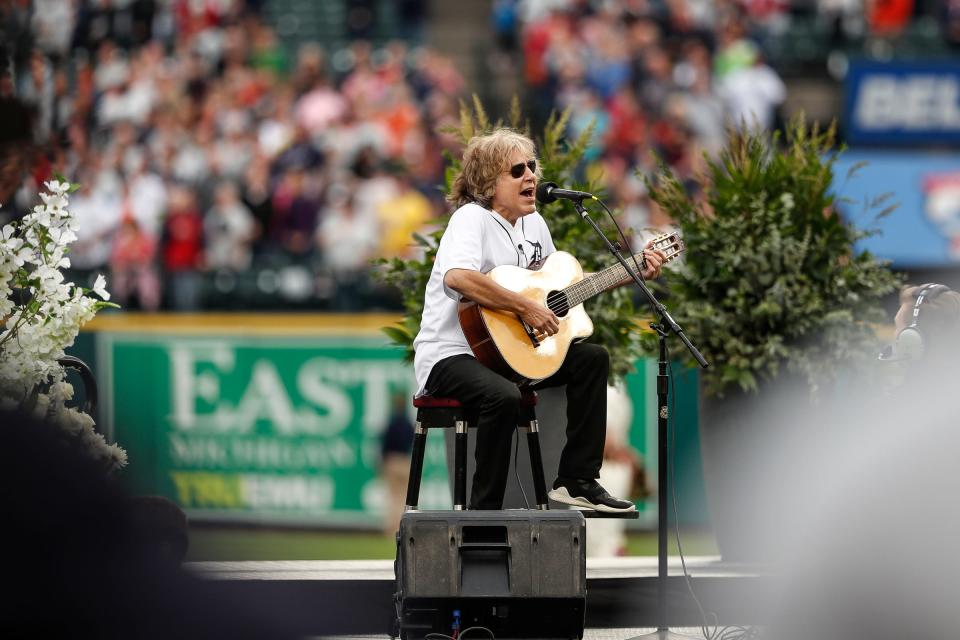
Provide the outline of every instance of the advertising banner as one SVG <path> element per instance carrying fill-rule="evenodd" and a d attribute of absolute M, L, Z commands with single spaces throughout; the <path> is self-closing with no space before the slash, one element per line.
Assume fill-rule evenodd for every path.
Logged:
<path fill-rule="evenodd" d="M 847 141 L 851 144 L 894 144 L 898 145 L 925 144 L 946 145 L 960 143 L 960 66 L 951 61 L 880 62 L 872 61 L 852 61 L 845 82 L 845 100 L 843 121 Z"/>
<path fill-rule="evenodd" d="M 881 259 L 890 260 L 895 268 L 942 268 L 960 264 L 960 156 L 953 153 L 930 153 L 886 151 L 868 151 L 860 149 L 844 152 L 836 162 L 834 191 L 838 197 L 838 204 L 846 219 L 860 228 L 880 231 L 861 242 L 861 248 L 869 250 Z M 893 204 L 897 207 L 881 220 L 876 220 L 876 213 Z"/>
<path fill-rule="evenodd" d="M 373 337 L 328 338 L 298 337 L 294 339 L 232 336 L 227 338 L 100 334 L 99 346 L 106 419 L 117 440 L 129 450 L 136 489 L 169 496 L 195 517 L 283 522 L 375 523 L 385 494 L 377 477 L 381 435 L 389 418 L 393 393 L 411 397 L 415 386 L 410 365 L 403 363 L 400 351 Z M 426 508 L 441 508 L 449 504 L 442 438 L 429 439 L 420 503 Z"/>

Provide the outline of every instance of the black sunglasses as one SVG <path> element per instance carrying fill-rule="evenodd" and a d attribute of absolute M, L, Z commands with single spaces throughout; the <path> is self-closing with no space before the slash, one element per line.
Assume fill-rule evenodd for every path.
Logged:
<path fill-rule="evenodd" d="M 515 179 L 521 178 L 524 174 L 526 168 L 529 168 L 531 172 L 536 173 L 537 163 L 535 159 L 531 159 L 525 163 L 519 163 L 511 166 L 509 170 L 510 175 Z"/>

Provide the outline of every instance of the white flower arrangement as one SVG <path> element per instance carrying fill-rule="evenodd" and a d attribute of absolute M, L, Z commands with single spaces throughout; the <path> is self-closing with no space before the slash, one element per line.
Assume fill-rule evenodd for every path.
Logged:
<path fill-rule="evenodd" d="M 47 192 L 39 193 L 42 201 L 27 215 L 4 226 L 0 232 L 0 383 L 0 408 L 21 409 L 57 424 L 89 454 L 111 471 L 126 466 L 127 453 L 116 444 L 108 444 L 102 435 L 95 431 L 93 417 L 65 404 L 73 397 L 73 387 L 65 380 L 65 369 L 59 362 L 76 338 L 82 325 L 94 317 L 101 308 L 118 306 L 110 302 L 104 276 L 99 274 L 91 290 L 66 281 L 60 269 L 69 267 L 68 247 L 76 238 L 77 222 L 68 211 L 69 196 L 77 187 L 59 178 L 45 183 Z"/>

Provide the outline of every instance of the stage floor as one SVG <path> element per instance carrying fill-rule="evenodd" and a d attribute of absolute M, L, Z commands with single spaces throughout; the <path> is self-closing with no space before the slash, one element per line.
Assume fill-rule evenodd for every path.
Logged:
<path fill-rule="evenodd" d="M 392 597 L 396 588 L 392 560 L 367 561 L 264 561 L 187 563 L 186 568 L 199 577 L 219 582 L 224 589 L 269 607 L 272 613 L 296 620 L 306 635 L 318 637 L 387 637 L 388 621 L 393 619 Z M 668 562 L 669 576 L 667 580 L 668 622 L 672 630 L 687 629 L 693 638 L 704 637 L 698 626 L 702 623 L 702 616 L 688 589 L 693 588 L 704 609 L 715 613 L 719 625 L 761 625 L 776 592 L 774 578 L 755 567 L 725 563 L 715 556 L 686 557 L 689 582 L 684 578 L 679 556 L 672 556 Z M 586 637 L 591 640 L 626 639 L 652 632 L 658 621 L 656 617 L 659 585 L 657 557 L 587 559 Z"/>
<path fill-rule="evenodd" d="M 291 560 L 287 561 L 240 561 L 192 562 L 185 565 L 188 570 L 204 577 L 219 579 L 249 579 L 272 580 L 281 579 L 318 580 L 394 580 L 393 560 L 365 560 L 305 561 Z M 635 556 L 637 557 L 587 558 L 587 579 L 646 578 L 658 576 L 658 558 L 651 556 Z M 688 571 L 699 577 L 735 577 L 759 573 L 746 566 L 720 562 L 720 556 L 689 556 L 685 558 Z M 667 562 L 670 576 L 681 574 L 682 564 L 679 556 L 671 556 Z"/>
<path fill-rule="evenodd" d="M 657 630 L 653 627 L 640 627 L 636 628 L 584 629 L 583 640 L 628 640 L 652 634 Z M 312 640 L 388 640 L 389 636 L 385 634 L 375 635 L 331 636 L 317 636 Z M 670 628 L 670 633 L 682 635 L 691 640 L 706 640 L 702 629 L 697 627 Z M 483 636 L 478 634 L 475 639 L 482 640 Z"/>

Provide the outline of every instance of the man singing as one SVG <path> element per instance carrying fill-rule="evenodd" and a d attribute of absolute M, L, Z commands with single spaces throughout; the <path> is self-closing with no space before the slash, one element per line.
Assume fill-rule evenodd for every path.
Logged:
<path fill-rule="evenodd" d="M 501 509 L 508 471 L 512 436 L 521 395 L 518 385 L 487 368 L 475 359 L 458 321 L 458 300 L 465 297 L 487 308 L 514 313 L 543 338 L 558 333 L 560 319 L 546 307 L 497 284 L 486 274 L 499 265 L 526 266 L 557 251 L 544 220 L 536 210 L 535 193 L 540 175 L 533 142 L 529 138 L 506 128 L 472 138 L 464 151 L 461 171 L 456 177 L 447 200 L 458 205 L 442 237 L 426 291 L 421 329 L 414 342 L 416 374 L 420 393 L 453 398 L 479 409 L 475 468 L 469 504 L 472 509 Z M 635 511 L 634 503 L 612 496 L 596 481 L 602 461 L 606 419 L 606 389 L 609 367 L 609 354 L 599 345 L 580 342 L 572 344 L 562 366 L 554 375 L 534 385 L 534 389 L 566 385 L 567 403 L 567 429 L 557 477 L 548 496 L 557 502 L 609 512 Z M 646 279 L 659 277 L 664 254 L 647 247 L 642 275 Z"/>

